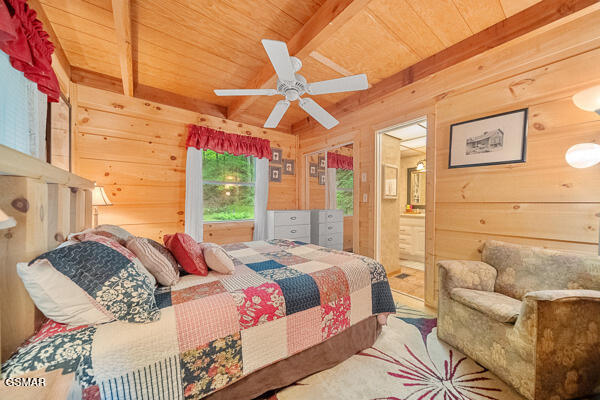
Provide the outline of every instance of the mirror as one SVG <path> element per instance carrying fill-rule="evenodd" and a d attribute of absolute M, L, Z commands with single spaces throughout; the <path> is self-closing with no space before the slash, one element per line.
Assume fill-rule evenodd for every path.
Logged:
<path fill-rule="evenodd" d="M 348 144 L 333 149 L 320 151 L 306 155 L 307 201 L 307 209 L 342 209 L 344 214 L 343 235 L 343 250 L 352 251 L 353 247 L 354 182 L 353 145 Z"/>
<path fill-rule="evenodd" d="M 415 209 L 424 209 L 426 204 L 425 200 L 426 188 L 426 175 L 424 171 L 420 171 L 416 167 L 412 168 L 407 168 L 407 204 L 412 206 Z"/>

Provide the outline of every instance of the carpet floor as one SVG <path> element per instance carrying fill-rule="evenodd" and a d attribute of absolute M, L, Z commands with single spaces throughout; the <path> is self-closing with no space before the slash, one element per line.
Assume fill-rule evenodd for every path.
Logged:
<path fill-rule="evenodd" d="M 388 325 L 383 328 L 381 335 L 373 346 L 355 355 L 333 368 L 320 372 L 264 397 L 270 400 L 330 399 L 411 400 L 514 400 L 523 398 L 483 367 L 446 344 L 437 339 L 436 317 L 397 303 L 397 314 L 388 318 Z"/>

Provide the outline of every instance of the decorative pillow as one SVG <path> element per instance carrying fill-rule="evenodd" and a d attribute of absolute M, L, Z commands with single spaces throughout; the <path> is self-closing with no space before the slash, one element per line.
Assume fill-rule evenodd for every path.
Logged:
<path fill-rule="evenodd" d="M 140 259 L 131 251 L 125 247 L 121 245 L 115 240 L 105 236 L 98 235 L 94 233 L 83 233 L 78 236 L 78 240 L 81 242 L 88 241 L 92 241 L 96 242 L 101 243 L 117 251 L 134 263 L 135 266 L 138 271 L 145 274 L 151 282 L 153 287 L 156 285 L 156 280 L 153 274 L 148 270 Z"/>
<path fill-rule="evenodd" d="M 104 224 L 96 227 L 85 230 L 81 232 L 72 234 L 68 236 L 68 240 L 77 240 L 82 241 L 81 236 L 85 234 L 92 233 L 101 236 L 107 237 L 116 241 L 122 246 L 126 246 L 128 240 L 134 237 L 134 236 L 124 229 L 118 226 L 114 225 Z"/>
<path fill-rule="evenodd" d="M 226 251 L 220 246 L 214 243 L 200 243 L 199 245 L 202 249 L 204 258 L 209 268 L 217 272 L 224 274 L 233 274 L 235 270 L 233 261 L 228 255 Z"/>
<path fill-rule="evenodd" d="M 175 270 L 179 271 L 179 265 L 176 260 L 172 253 L 164 246 L 157 242 L 151 239 L 147 238 L 145 239 L 166 258 Z"/>
<path fill-rule="evenodd" d="M 195 240 L 185 233 L 176 233 L 172 235 L 165 235 L 163 239 L 166 247 L 170 250 L 178 262 L 186 272 L 193 274 L 205 276 L 208 274 L 208 268 L 203 255 L 202 249 Z"/>
<path fill-rule="evenodd" d="M 179 279 L 179 271 L 175 265 L 175 269 L 167 258 L 162 255 L 156 248 L 152 246 L 149 239 L 134 237 L 127 242 L 127 249 L 134 253 L 139 259 L 145 267 L 156 279 L 162 286 L 171 286 L 177 283 Z"/>
<path fill-rule="evenodd" d="M 153 285 L 149 278 L 135 267 L 135 263 L 119 252 L 104 244 L 93 241 L 87 241 L 55 249 L 40 256 L 28 264 L 18 263 L 17 270 L 27 290 L 38 308 L 49 318 L 61 323 L 72 325 L 96 324 L 116 320 L 139 323 L 151 322 L 160 318 L 160 311 L 156 305 Z"/>

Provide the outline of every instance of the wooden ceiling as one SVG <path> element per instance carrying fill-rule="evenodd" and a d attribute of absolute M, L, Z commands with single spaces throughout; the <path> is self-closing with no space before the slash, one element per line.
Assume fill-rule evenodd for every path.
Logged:
<path fill-rule="evenodd" d="M 114 88 L 141 97 L 142 89 L 150 88 L 195 102 L 215 104 L 220 111 L 229 108 L 229 116 L 237 121 L 262 125 L 279 97 L 256 97 L 245 99 L 214 96 L 213 88 L 243 88 L 258 84 L 273 87 L 273 72 L 260 41 L 263 37 L 288 42 L 292 54 L 299 54 L 303 64 L 301 72 L 309 82 L 336 78 L 366 72 L 371 86 L 535 4 L 541 0 L 354 0 L 174 0 L 131 0 L 128 9 L 126 0 L 40 0 L 44 11 L 75 74 L 93 83 L 93 78 L 119 81 L 127 69 L 127 55 L 129 50 L 132 83 L 136 90 L 128 89 L 127 78 L 125 85 L 115 84 Z M 293 123 L 306 118 L 306 114 L 295 104 L 288 111 L 280 125 L 281 130 L 289 130 Z M 314 96 L 315 100 L 327 109 L 353 93 Z M 130 23 L 130 44 L 127 38 Z"/>

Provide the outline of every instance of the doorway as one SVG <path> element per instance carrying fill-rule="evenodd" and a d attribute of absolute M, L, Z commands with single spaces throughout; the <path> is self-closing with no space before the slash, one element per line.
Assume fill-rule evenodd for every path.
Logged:
<path fill-rule="evenodd" d="M 425 294 L 425 234 L 426 176 L 427 162 L 426 158 L 427 118 L 424 117 L 378 131 L 376 137 L 377 185 L 376 191 L 377 195 L 376 203 L 377 207 L 376 257 L 385 267 L 392 290 L 422 300 Z"/>

